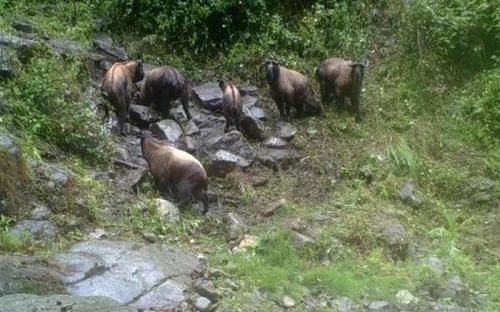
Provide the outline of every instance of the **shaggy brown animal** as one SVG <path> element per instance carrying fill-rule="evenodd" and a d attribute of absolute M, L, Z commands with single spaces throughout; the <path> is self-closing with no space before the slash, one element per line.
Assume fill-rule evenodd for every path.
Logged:
<path fill-rule="evenodd" d="M 188 83 L 184 76 L 175 68 L 168 66 L 164 66 L 155 68 L 149 72 L 146 76 L 145 82 L 141 92 L 142 105 L 148 106 L 153 103 L 156 110 L 160 111 L 163 117 L 172 117 L 169 112 L 170 108 L 170 102 L 180 98 L 185 113 L 188 120 L 191 119 L 191 115 L 189 111 L 188 94 Z"/>
<path fill-rule="evenodd" d="M 229 129 L 230 125 L 234 125 L 239 132 L 240 130 L 240 119 L 242 111 L 241 97 L 239 91 L 236 86 L 232 83 L 219 80 L 219 86 L 223 93 L 223 99 L 222 104 L 223 114 L 225 118 L 226 122 L 224 132 L 227 133 Z"/>
<path fill-rule="evenodd" d="M 304 114 L 309 115 L 322 115 L 323 111 L 321 104 L 315 100 L 309 80 L 302 74 L 296 71 L 290 70 L 274 61 L 265 61 L 266 73 L 266 79 L 270 88 L 271 96 L 276 103 L 279 110 L 281 119 L 286 120 L 291 120 L 290 112 L 292 107 L 295 107 L 296 111 L 295 117 L 300 117 Z"/>
<path fill-rule="evenodd" d="M 203 201 L 203 215 L 207 212 L 209 208 L 207 195 L 208 181 L 206 171 L 198 160 L 190 154 L 178 149 L 171 145 L 160 141 L 151 137 L 143 137 L 141 140 L 141 147 L 143 156 L 148 164 L 156 185 L 162 194 L 171 193 L 180 201 L 179 206 L 181 207 L 187 204 L 192 198 Z"/>
<path fill-rule="evenodd" d="M 119 123 L 120 133 L 124 135 L 124 126 L 129 110 L 131 100 L 136 89 L 135 83 L 143 79 L 144 75 L 143 68 L 143 64 L 141 60 L 131 61 L 115 63 L 107 72 L 104 77 L 102 82 L 101 89 L 106 97 L 114 108 L 117 114 Z M 107 118 L 109 118 L 109 110 L 107 106 L 105 106 L 105 113 Z"/>
<path fill-rule="evenodd" d="M 336 107 L 338 111 L 342 110 L 344 107 L 345 97 L 350 99 L 353 112 L 356 113 L 356 120 L 361 121 L 360 106 L 360 97 L 361 89 L 364 73 L 364 69 L 368 66 L 368 62 L 364 63 L 355 62 L 338 58 L 329 58 L 321 63 L 316 70 L 316 77 L 320 85 L 321 94 L 321 98 L 324 105 L 331 99 L 331 94 L 334 94 L 336 101 Z"/>

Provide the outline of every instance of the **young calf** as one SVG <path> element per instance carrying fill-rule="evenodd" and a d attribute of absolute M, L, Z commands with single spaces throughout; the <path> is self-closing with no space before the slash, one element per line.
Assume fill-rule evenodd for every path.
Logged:
<path fill-rule="evenodd" d="M 209 210 L 207 191 L 208 185 L 208 178 L 205 170 L 199 161 L 189 153 L 180 150 L 169 144 L 160 141 L 151 137 L 143 137 L 141 140 L 141 147 L 143 156 L 148 164 L 156 185 L 162 194 L 170 192 L 180 201 L 178 206 L 183 207 L 193 198 L 202 201 L 203 205 L 203 215 Z"/>
<path fill-rule="evenodd" d="M 241 97 L 239 92 L 237 88 L 234 84 L 230 82 L 226 82 L 222 80 L 219 80 L 219 86 L 223 93 L 223 102 L 222 104 L 223 112 L 226 122 L 224 133 L 228 132 L 230 125 L 234 125 L 239 132 L 240 130 L 240 121 L 242 110 Z"/>

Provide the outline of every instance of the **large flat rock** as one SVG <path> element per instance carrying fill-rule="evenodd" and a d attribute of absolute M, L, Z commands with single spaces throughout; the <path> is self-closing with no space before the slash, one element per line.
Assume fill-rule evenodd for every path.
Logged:
<path fill-rule="evenodd" d="M 41 296 L 26 294 L 17 294 L 0 297 L 0 310 L 3 312 L 25 312 L 32 311 L 55 312 L 67 311 L 76 312 L 98 312 L 102 311 L 111 312 L 131 312 L 136 311 L 135 309 L 121 305 L 110 298 L 102 297 L 79 297 L 64 295 Z"/>
<path fill-rule="evenodd" d="M 185 252 L 170 249 L 166 247 L 126 241 L 93 240 L 81 242 L 75 245 L 67 252 L 54 257 L 53 261 L 60 269 L 64 276 L 64 281 L 69 294 L 77 296 L 103 296 L 111 298 L 122 304 L 132 305 L 142 309 L 152 308 L 159 309 L 172 309 L 185 300 L 184 291 L 189 287 L 191 274 L 200 269 L 200 265 L 195 255 Z"/>

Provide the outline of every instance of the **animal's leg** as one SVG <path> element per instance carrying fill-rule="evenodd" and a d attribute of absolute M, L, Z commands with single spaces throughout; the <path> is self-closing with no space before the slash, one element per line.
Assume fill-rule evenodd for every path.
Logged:
<path fill-rule="evenodd" d="M 361 120 L 360 108 L 360 104 L 359 99 L 354 99 L 356 100 L 351 100 L 354 113 L 356 114 L 355 120 L 357 121 L 355 122 L 360 122 Z"/>
<path fill-rule="evenodd" d="M 121 107 L 119 113 L 119 122 L 120 134 L 125 136 L 126 135 L 124 129 L 125 122 L 127 117 L 127 108 L 125 107 Z"/>
<path fill-rule="evenodd" d="M 285 117 L 286 121 L 290 122 L 291 120 L 291 109 L 293 101 L 290 99 L 288 99 L 285 103 Z"/>
<path fill-rule="evenodd" d="M 228 117 L 226 117 L 226 122 L 224 130 L 224 133 L 227 133 L 229 131 L 230 123 L 230 118 Z"/>
<path fill-rule="evenodd" d="M 280 118 L 283 120 L 285 120 L 285 116 L 284 109 L 283 101 L 276 101 L 277 106 L 280 114 Z"/>
<path fill-rule="evenodd" d="M 184 89 L 182 94 L 181 101 L 183 108 L 184 111 L 188 120 L 192 119 L 192 117 L 189 111 L 188 93 L 186 89 Z"/>

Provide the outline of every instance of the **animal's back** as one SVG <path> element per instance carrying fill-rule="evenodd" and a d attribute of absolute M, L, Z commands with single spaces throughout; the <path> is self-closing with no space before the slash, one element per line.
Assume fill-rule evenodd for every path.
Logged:
<path fill-rule="evenodd" d="M 102 89 L 107 93 L 113 105 L 119 105 L 118 101 L 122 99 L 126 99 L 128 95 L 129 89 L 129 79 L 128 75 L 127 70 L 123 64 L 114 64 L 111 68 L 105 75 L 103 79 Z"/>
<path fill-rule="evenodd" d="M 240 94 L 238 90 L 233 84 L 229 84 L 225 89 L 223 93 L 223 108 L 226 113 L 233 114 L 239 113 L 241 109 L 240 100 L 241 102 L 240 95 Z"/>

